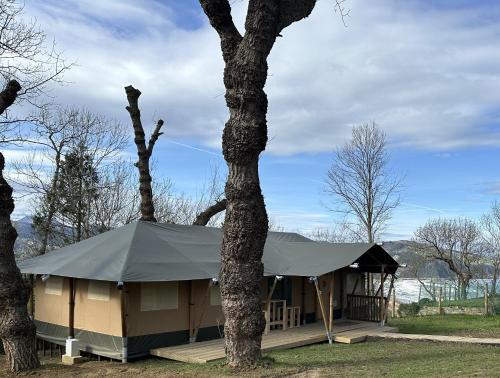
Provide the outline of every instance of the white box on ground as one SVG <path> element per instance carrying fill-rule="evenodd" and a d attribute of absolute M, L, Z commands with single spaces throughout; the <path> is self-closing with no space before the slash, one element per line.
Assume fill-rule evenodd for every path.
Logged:
<path fill-rule="evenodd" d="M 66 339 L 66 351 L 65 355 L 71 357 L 78 357 L 80 354 L 78 339 L 73 339 L 69 338 L 71 339 Z"/>

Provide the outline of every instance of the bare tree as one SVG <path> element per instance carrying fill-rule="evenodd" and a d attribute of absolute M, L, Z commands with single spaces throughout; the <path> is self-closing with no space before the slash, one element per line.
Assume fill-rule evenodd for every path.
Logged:
<path fill-rule="evenodd" d="M 62 214 L 61 179 L 62 169 L 69 154 L 79 151 L 88 157 L 85 159 L 93 165 L 89 169 L 99 175 L 123 149 L 126 145 L 127 140 L 125 131 L 121 125 L 113 121 L 84 109 L 68 108 L 55 108 L 50 110 L 44 109 L 37 118 L 29 137 L 31 143 L 35 148 L 32 154 L 14 163 L 15 175 L 13 179 L 25 192 L 33 198 L 34 218 L 35 229 L 40 239 L 40 244 L 38 254 L 44 254 L 48 248 L 50 239 L 57 247 L 79 239 L 94 235 L 96 231 L 92 219 L 92 214 L 96 202 L 76 198 L 81 190 L 76 190 L 65 193 L 79 203 L 80 214 L 87 214 L 78 221 L 80 238 L 75 234 L 74 239 L 67 233 L 72 228 L 67 223 L 72 221 Z M 81 180 L 85 179 L 85 172 L 81 171 Z M 94 190 L 103 189 L 101 185 Z"/>
<path fill-rule="evenodd" d="M 393 211 L 400 203 L 399 192 L 402 181 L 400 177 L 391 173 L 388 168 L 389 156 L 387 150 L 386 135 L 374 123 L 353 127 L 351 140 L 335 152 L 335 160 L 328 172 L 326 181 L 327 187 L 327 192 L 333 196 L 336 204 L 334 210 L 342 213 L 349 219 L 353 219 L 354 224 L 349 227 L 361 239 L 371 243 L 376 241 L 378 235 L 383 229 L 387 222 L 391 218 Z"/>
<path fill-rule="evenodd" d="M 154 204 L 153 202 L 152 179 L 150 172 L 150 160 L 154 146 L 159 136 L 163 134 L 160 131 L 165 121 L 159 119 L 150 139 L 147 146 L 138 103 L 141 92 L 132 86 L 127 86 L 125 89 L 129 105 L 126 108 L 131 118 L 135 136 L 134 141 L 136 145 L 138 154 L 138 160 L 136 164 L 139 171 L 139 188 L 141 199 L 141 203 L 140 208 L 141 212 L 141 216 L 140 220 L 156 222 Z"/>
<path fill-rule="evenodd" d="M 491 292 L 494 297 L 496 294 L 496 289 L 500 275 L 500 203 L 495 201 L 492 205 L 489 213 L 482 216 L 480 222 L 482 229 L 482 236 L 485 243 L 485 253 L 486 261 L 492 268 L 492 285 Z"/>
<path fill-rule="evenodd" d="M 37 208 L 42 207 L 44 216 L 39 221 L 37 225 L 40 241 L 37 255 L 43 255 L 47 250 L 50 235 L 53 235 L 53 222 L 57 209 L 57 191 L 61 166 L 65 149 L 72 143 L 76 136 L 76 130 L 73 126 L 78 112 L 74 109 L 59 109 L 53 112 L 43 108 L 33 126 L 30 137 L 31 142 L 36 146 L 35 150 L 25 158 L 13 163 L 16 174 L 15 182 L 19 184 L 29 193 L 37 197 Z"/>
<path fill-rule="evenodd" d="M 220 276 L 222 305 L 225 316 L 225 334 L 226 354 L 230 366 L 240 368 L 248 367 L 256 364 L 260 357 L 260 345 L 265 323 L 262 311 L 260 283 L 263 275 L 262 255 L 268 229 L 268 220 L 258 174 L 258 160 L 267 143 L 267 123 L 266 118 L 268 101 L 264 89 L 268 73 L 267 59 L 277 38 L 286 27 L 309 16 L 316 4 L 315 0 L 292 1 L 288 0 L 250 0 L 245 23 L 245 32 L 242 36 L 233 22 L 229 0 L 200 0 L 201 5 L 211 24 L 220 37 L 222 55 L 225 65 L 224 73 L 225 97 L 230 116 L 225 126 L 222 141 L 223 154 L 228 166 L 228 176 L 225 189 L 227 204 L 223 233 Z"/>
<path fill-rule="evenodd" d="M 332 243 L 350 243 L 359 242 L 360 240 L 357 235 L 357 233 L 353 233 L 348 225 L 344 223 L 336 223 L 333 227 L 325 228 L 318 227 L 312 230 L 308 235 L 308 237 L 314 240 Z"/>
<path fill-rule="evenodd" d="M 0 73 L 3 83 L 3 90 L 0 94 L 0 114 L 4 114 L 0 123 L 0 142 L 7 142 L 19 139 L 17 126 L 23 125 L 23 121 L 31 118 L 26 116 L 20 117 L 13 117 L 5 112 L 15 101 L 19 103 L 28 103 L 38 108 L 48 105 L 51 101 L 47 93 L 47 86 L 52 82 L 61 82 L 62 75 L 72 64 L 66 64 L 61 55 L 56 51 L 54 43 L 48 43 L 46 35 L 33 20 L 26 22 L 23 18 L 23 3 L 15 0 L 0 0 Z M 10 134 L 15 131 L 16 137 Z"/>
<path fill-rule="evenodd" d="M 476 223 L 468 219 L 462 218 L 454 219 L 436 219 L 428 221 L 424 226 L 419 227 L 414 234 L 415 246 L 420 254 L 428 259 L 442 261 L 447 264 L 450 271 L 455 274 L 460 298 L 466 298 L 467 291 L 470 280 L 474 277 L 477 264 L 481 261 L 483 249 L 480 230 Z"/>

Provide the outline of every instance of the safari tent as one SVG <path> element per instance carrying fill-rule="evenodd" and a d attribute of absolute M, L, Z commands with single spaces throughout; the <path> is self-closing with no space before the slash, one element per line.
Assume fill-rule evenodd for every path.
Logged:
<path fill-rule="evenodd" d="M 77 337 L 81 349 L 87 352 L 124 361 L 146 355 L 155 348 L 223 337 L 224 321 L 217 278 L 220 266 L 221 229 L 216 228 L 152 223 L 139 221 L 35 258 L 22 261 L 19 265 L 22 273 L 35 275 L 33 316 L 37 327 L 37 338 L 63 346 L 67 337 Z M 343 318 L 382 321 L 388 298 L 384 296 L 383 284 L 391 276 L 393 281 L 398 264 L 380 245 L 359 243 L 334 244 L 316 242 L 295 233 L 269 232 L 263 256 L 265 276 L 262 282 L 262 293 L 268 332 L 275 328 L 294 327 L 313 322 L 332 322 L 336 319 Z M 376 277 L 383 283 L 375 293 L 371 278 Z"/>

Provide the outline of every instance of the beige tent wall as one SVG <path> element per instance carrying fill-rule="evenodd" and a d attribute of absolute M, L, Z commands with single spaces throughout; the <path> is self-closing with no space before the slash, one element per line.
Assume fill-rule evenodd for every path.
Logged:
<path fill-rule="evenodd" d="M 116 288 L 116 283 L 103 281 L 102 284 L 109 284 L 109 299 L 98 300 L 89 298 L 89 280 L 75 279 L 75 291 L 74 328 L 84 330 L 115 336 L 122 336 L 121 317 L 121 310 L 120 291 Z"/>
<path fill-rule="evenodd" d="M 115 336 L 121 336 L 121 315 L 120 294 L 113 283 L 109 282 L 109 300 L 93 300 L 88 298 L 88 290 L 89 280 L 75 279 L 75 292 L 74 325 L 76 329 L 95 332 Z M 69 278 L 63 278 L 63 287 L 61 295 L 49 294 L 45 292 L 48 281 L 44 282 L 37 276 L 34 289 L 35 307 L 34 319 L 39 321 L 62 326 L 69 327 Z"/>
<path fill-rule="evenodd" d="M 215 326 L 224 326 L 224 317 L 222 311 L 222 307 L 220 304 L 216 305 L 212 305 L 210 299 L 210 292 L 206 300 L 207 287 L 209 283 L 209 280 L 196 280 L 192 281 L 192 285 L 194 304 L 192 311 L 192 318 L 194 322 L 193 326 L 195 327 L 199 325 L 199 320 L 203 314 L 201 325 L 201 328 Z M 219 286 L 214 286 L 213 290 L 219 290 Z M 206 310 L 203 310 L 204 306 Z"/>
<path fill-rule="evenodd" d="M 126 320 L 127 332 L 127 337 L 179 331 L 189 329 L 189 281 L 180 281 L 178 284 L 178 309 L 149 311 L 141 311 L 141 283 L 127 283 L 127 316 Z"/>
<path fill-rule="evenodd" d="M 68 327 L 69 323 L 69 279 L 64 278 L 62 291 L 61 295 L 49 294 L 44 293 L 47 282 L 43 282 L 40 277 L 37 277 L 35 282 L 34 291 L 34 302 L 35 306 L 34 317 L 37 320 L 44 322 Z"/>

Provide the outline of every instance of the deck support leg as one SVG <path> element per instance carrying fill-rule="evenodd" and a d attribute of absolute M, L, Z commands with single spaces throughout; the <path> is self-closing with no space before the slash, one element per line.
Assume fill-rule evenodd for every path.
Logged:
<path fill-rule="evenodd" d="M 327 319 L 322 297 L 322 293 L 319 287 L 318 281 L 318 277 L 311 277 L 315 285 L 315 286 L 320 307 L 322 313 L 323 321 L 329 343 L 330 345 L 333 342 L 331 333 L 328 327 Z"/>

